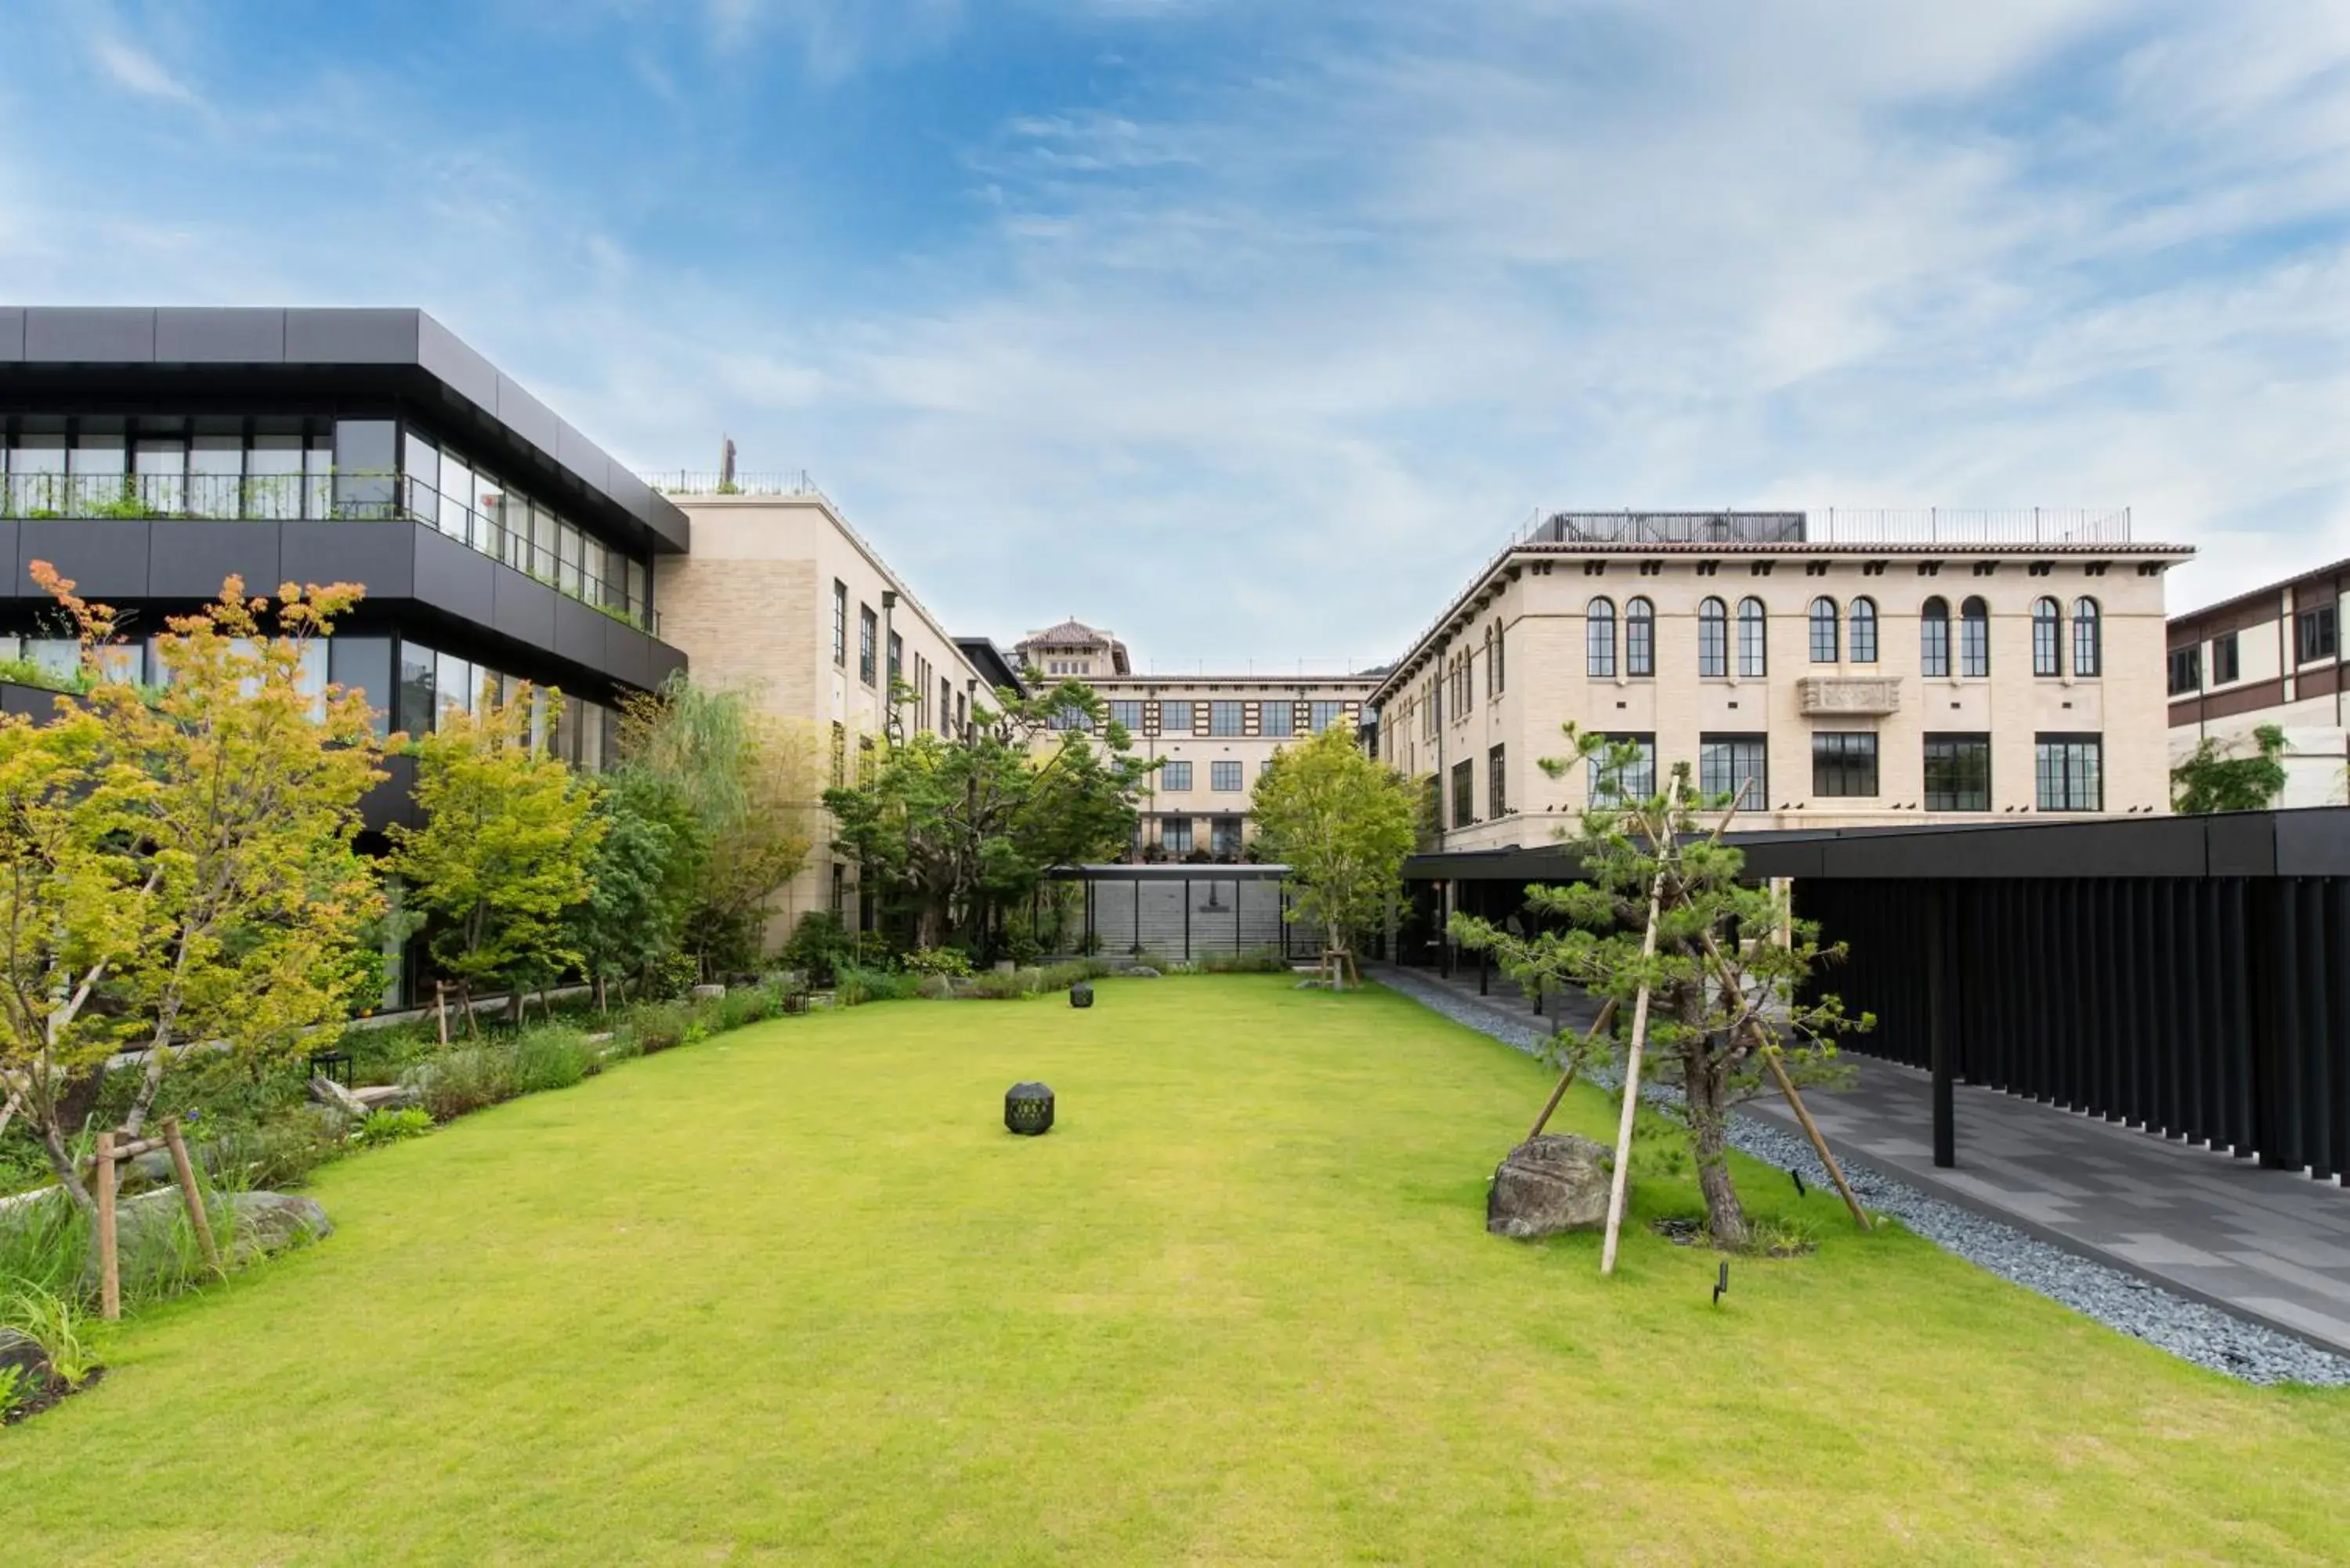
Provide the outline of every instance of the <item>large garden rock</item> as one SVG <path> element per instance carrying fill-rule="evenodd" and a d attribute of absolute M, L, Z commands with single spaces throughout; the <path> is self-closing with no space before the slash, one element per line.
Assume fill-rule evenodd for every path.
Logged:
<path fill-rule="evenodd" d="M 334 1228 L 319 1202 L 305 1196 L 262 1191 L 220 1195 L 210 1208 L 215 1238 L 230 1263 L 331 1235 Z M 129 1292 L 174 1274 L 200 1256 L 192 1239 L 178 1234 L 186 1229 L 186 1215 L 180 1191 L 173 1186 L 121 1201 L 117 1210 L 118 1258 L 124 1289 Z M 95 1290 L 100 1267 L 93 1247 L 85 1265 L 85 1282 Z"/>
<path fill-rule="evenodd" d="M 1487 1228 L 1490 1232 L 1516 1239 L 1535 1239 L 1603 1225 L 1607 1210 L 1613 1164 L 1612 1151 L 1603 1145 L 1575 1134 L 1539 1136 L 1514 1147 L 1496 1169 L 1489 1192 Z"/>

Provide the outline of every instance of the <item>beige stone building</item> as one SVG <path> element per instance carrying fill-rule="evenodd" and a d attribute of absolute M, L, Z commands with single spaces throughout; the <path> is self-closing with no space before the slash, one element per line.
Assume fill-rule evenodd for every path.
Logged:
<path fill-rule="evenodd" d="M 2163 714 L 2164 573 L 2192 555 L 2188 547 L 2132 542 L 2127 514 L 1555 514 L 1495 555 L 1372 691 L 1383 758 L 1437 789 L 1444 850 L 1544 843 L 1593 797 L 1589 766 L 1547 777 L 1539 759 L 1560 754 L 1565 721 L 1638 743 L 1656 768 L 1688 761 L 1710 792 L 1754 782 L 1743 826 L 1759 828 L 1963 822 L 2050 813 L 2115 815 L 2168 811 L 2167 728 Z"/>
<path fill-rule="evenodd" d="M 833 781 L 849 776 L 859 756 L 895 722 L 906 732 L 962 733 L 974 701 L 988 701 L 1009 667 L 983 639 L 955 639 L 822 493 L 801 482 L 774 487 L 743 482 L 744 493 L 686 493 L 670 497 L 691 520 L 691 554 L 660 560 L 656 584 L 664 636 L 686 654 L 695 680 L 710 684 L 751 683 L 769 711 L 809 728 Z M 810 865 L 775 901 L 770 940 L 781 940 L 804 912 L 830 908 L 855 927 L 862 924 L 857 865 L 834 854 L 822 827 Z M 909 689 L 893 707 L 889 697 L 896 680 Z"/>
<path fill-rule="evenodd" d="M 1136 675 L 1125 646 L 1107 632 L 1072 619 L 1024 637 L 1014 647 L 1014 657 L 1045 683 L 1070 678 L 1086 680 L 1108 706 L 1108 717 L 1133 735 L 1139 754 L 1163 763 L 1154 773 L 1130 854 L 1140 858 L 1236 860 L 1254 834 L 1247 815 L 1254 783 L 1281 746 L 1343 721 L 1361 727 L 1377 674 L 1321 677 L 1247 674 Z"/>
<path fill-rule="evenodd" d="M 2168 668 L 2171 760 L 2182 760 L 2208 737 L 2231 756 L 2251 753 L 2255 729 L 2273 724 L 2284 732 L 2286 785 L 2277 805 L 2290 807 L 2350 805 L 2350 673 L 2346 673 L 2341 628 L 2350 584 L 2350 561 L 2338 561 L 2316 570 L 2172 618 L 2168 625 Z"/>

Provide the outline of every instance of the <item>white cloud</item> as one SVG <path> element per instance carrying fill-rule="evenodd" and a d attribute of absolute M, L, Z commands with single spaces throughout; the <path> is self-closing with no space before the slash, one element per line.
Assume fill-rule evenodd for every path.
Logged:
<path fill-rule="evenodd" d="M 108 33 L 99 33 L 89 39 L 90 51 L 102 70 L 116 85 L 138 95 L 200 109 L 209 108 L 200 95 L 165 68 L 151 54 L 121 38 Z"/>

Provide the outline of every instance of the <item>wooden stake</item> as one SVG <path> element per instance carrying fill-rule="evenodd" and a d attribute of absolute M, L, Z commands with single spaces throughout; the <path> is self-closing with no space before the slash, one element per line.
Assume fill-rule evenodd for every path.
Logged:
<path fill-rule="evenodd" d="M 117 1180 L 114 1134 L 102 1130 L 96 1136 L 96 1177 L 98 1209 L 98 1241 L 100 1256 L 101 1314 L 106 1321 L 119 1320 L 120 1314 L 120 1287 L 117 1237 L 116 1187 Z"/>
<path fill-rule="evenodd" d="M 1576 1065 L 1572 1061 L 1528 1133 L 1526 1142 L 1540 1136 L 1576 1075 Z M 1608 998 L 1586 1040 L 1586 1048 L 1595 1044 L 1610 1025 L 1619 1005 L 1617 998 Z"/>
<path fill-rule="evenodd" d="M 1776 1050 L 1758 1041 L 1755 1047 L 1762 1054 L 1775 1083 L 1794 1113 L 1859 1228 L 1864 1231 L 1873 1230 L 1871 1220 L 1858 1200 L 1779 1059 Z"/>
<path fill-rule="evenodd" d="M 445 1052 L 450 1043 L 447 1011 L 446 982 L 442 981 L 436 981 L 434 985 L 436 1012 L 440 1046 Z"/>
<path fill-rule="evenodd" d="M 1644 980 L 1637 992 L 1623 1086 L 1623 1101 L 1601 1264 L 1603 1276 L 1613 1274 L 1627 1196 L 1629 1158 L 1639 1092 L 1639 1074 L 1651 995 L 1651 986 Z M 1653 883 L 1643 947 L 1643 967 L 1655 957 L 1666 867 L 1661 864 Z M 1669 852 L 1659 846 L 1660 859 Z"/>
<path fill-rule="evenodd" d="M 177 1116 L 165 1120 L 163 1131 L 189 1217 L 207 1263 L 216 1276 L 224 1277 L 225 1272 Z"/>
<path fill-rule="evenodd" d="M 19 1108 L 21 1097 L 17 1092 L 12 1090 L 8 1096 L 5 1105 L 0 1105 L 0 1133 L 4 1133 Z"/>

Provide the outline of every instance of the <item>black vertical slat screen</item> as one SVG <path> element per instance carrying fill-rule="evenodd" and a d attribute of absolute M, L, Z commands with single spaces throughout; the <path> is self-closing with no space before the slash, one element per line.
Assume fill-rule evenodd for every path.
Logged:
<path fill-rule="evenodd" d="M 1930 1064 L 1927 898 L 1947 898 L 1945 993 L 1955 1062 L 1967 1081 L 2337 1181 L 2350 1179 L 2350 877 L 1798 879 L 1797 911 L 1851 950 L 1844 964 L 1825 967 L 1816 985 L 1879 1020 L 1874 1033 L 1846 1038 L 1845 1048 L 1923 1068 Z"/>

